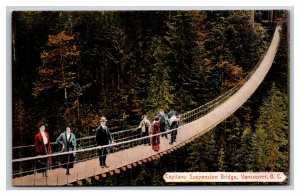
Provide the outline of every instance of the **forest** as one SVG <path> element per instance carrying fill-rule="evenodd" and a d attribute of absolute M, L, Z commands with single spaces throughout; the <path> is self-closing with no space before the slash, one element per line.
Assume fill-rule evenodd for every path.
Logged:
<path fill-rule="evenodd" d="M 111 132 L 139 126 L 142 115 L 147 114 L 152 121 L 160 107 L 167 111 L 173 110 L 183 113 L 202 105 L 210 101 L 243 82 L 243 78 L 251 71 L 263 56 L 270 42 L 275 28 L 274 24 L 263 24 L 255 22 L 253 11 L 238 10 L 234 11 L 181 11 L 17 11 L 12 13 L 12 130 L 13 146 L 31 145 L 35 134 L 38 130 L 37 124 L 43 119 L 53 142 L 69 124 L 73 127 L 73 131 L 78 138 L 95 134 L 91 131 L 98 126 L 101 116 L 106 116 Z M 182 185 L 180 184 L 166 184 L 161 176 L 167 171 L 279 171 L 289 174 L 289 63 L 288 24 L 283 22 L 280 45 L 272 67 L 264 81 L 248 101 L 232 115 L 212 130 L 175 152 L 160 159 L 93 184 L 97 186 L 118 185 Z"/>

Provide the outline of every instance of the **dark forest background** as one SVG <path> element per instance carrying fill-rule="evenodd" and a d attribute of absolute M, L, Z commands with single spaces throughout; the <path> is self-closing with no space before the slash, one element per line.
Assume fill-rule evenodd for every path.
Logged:
<path fill-rule="evenodd" d="M 255 22 L 253 11 L 87 11 L 76 12 L 60 11 L 28 12 L 12 12 L 12 52 L 13 146 L 28 145 L 33 144 L 34 134 L 38 132 L 37 123 L 42 120 L 47 123 L 47 129 L 53 142 L 64 129 L 67 124 L 71 124 L 77 137 L 92 135 L 92 130 L 97 126 L 102 115 L 107 117 L 112 132 L 137 126 L 143 114 L 148 114 L 152 120 L 159 108 L 163 108 L 167 111 L 172 109 L 182 113 L 204 104 L 224 93 L 236 85 L 242 83 L 243 79 L 262 57 L 268 46 L 275 28 L 274 24 L 263 25 Z M 211 131 L 172 154 L 155 161 L 99 182 L 93 185 L 164 185 L 162 175 L 167 171 L 289 171 L 289 132 L 288 51 L 287 26 L 284 22 L 282 27 L 280 47 L 272 67 L 265 80 L 251 98 L 236 112 Z"/>

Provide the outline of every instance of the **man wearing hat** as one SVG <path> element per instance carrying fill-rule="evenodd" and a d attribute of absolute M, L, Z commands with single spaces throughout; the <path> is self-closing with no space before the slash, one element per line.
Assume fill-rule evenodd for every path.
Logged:
<path fill-rule="evenodd" d="M 108 153 L 108 149 L 107 148 L 103 148 L 100 146 L 108 145 L 110 142 L 113 143 L 113 138 L 106 124 L 107 121 L 105 117 L 101 117 L 100 123 L 101 123 L 99 127 L 96 130 L 96 143 L 99 147 L 98 151 L 99 155 L 100 166 L 103 168 L 106 167 L 110 167 L 106 165 L 106 157 Z"/>
<path fill-rule="evenodd" d="M 168 116 L 166 115 L 163 109 L 160 109 L 159 113 L 158 114 L 159 119 L 160 117 L 159 121 L 160 127 L 160 132 L 163 134 L 160 136 L 164 137 L 165 135 L 166 139 L 168 139 L 168 134 L 163 133 L 166 132 L 169 128 L 169 124 L 170 126 Z"/>

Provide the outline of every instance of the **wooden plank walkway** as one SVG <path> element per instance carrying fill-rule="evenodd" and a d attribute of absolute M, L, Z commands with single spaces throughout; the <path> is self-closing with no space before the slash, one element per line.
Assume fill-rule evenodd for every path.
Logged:
<path fill-rule="evenodd" d="M 133 167 L 132 163 L 142 164 L 142 163 L 150 161 L 161 156 L 169 150 L 176 147 L 176 145 L 183 143 L 187 140 L 187 134 L 184 134 L 184 130 L 178 130 L 177 141 L 172 145 L 169 144 L 170 140 L 170 134 L 167 139 L 165 138 L 161 138 L 161 145 L 160 151 L 157 152 L 153 151 L 151 146 L 147 145 L 141 145 L 131 148 L 119 151 L 108 155 L 106 163 L 111 167 L 107 168 L 101 168 L 99 164 L 99 160 L 98 158 L 74 164 L 74 168 L 70 169 L 71 175 L 65 175 L 65 169 L 61 168 L 50 170 L 48 172 L 48 178 L 42 177 L 42 173 L 28 175 L 20 177 L 13 179 L 13 185 L 18 186 L 60 186 L 72 183 L 76 183 L 77 181 L 84 180 L 97 176 L 99 176 L 95 178 L 101 178 L 103 174 L 111 172 L 116 173 L 120 173 L 119 169 L 124 170 L 127 168 L 131 168 Z"/>
<path fill-rule="evenodd" d="M 61 168 L 48 171 L 48 178 L 42 177 L 42 174 L 34 174 L 12 179 L 12 184 L 15 186 L 60 186 L 74 183 L 82 185 L 82 181 L 91 182 L 91 178 L 98 180 L 102 177 L 116 173 L 120 173 L 123 170 L 130 169 L 138 164 L 142 164 L 155 158 L 158 158 L 190 142 L 195 138 L 210 130 L 225 119 L 227 118 L 238 109 L 241 105 L 247 101 L 263 80 L 270 68 L 275 57 L 279 43 L 280 37 L 279 31 L 281 27 L 277 27 L 271 44 L 267 53 L 257 70 L 245 84 L 233 95 L 226 101 L 206 115 L 199 119 L 196 119 L 192 122 L 187 124 L 178 130 L 177 141 L 174 145 L 169 145 L 170 135 L 168 140 L 164 138 L 161 138 L 161 148 L 159 152 L 156 152 L 152 150 L 151 146 L 146 146 L 142 145 L 110 154 L 107 157 L 107 164 L 111 167 L 107 168 L 100 168 L 98 158 L 74 164 L 74 168 L 70 170 L 71 175 L 67 176 L 65 174 L 65 169 Z"/>

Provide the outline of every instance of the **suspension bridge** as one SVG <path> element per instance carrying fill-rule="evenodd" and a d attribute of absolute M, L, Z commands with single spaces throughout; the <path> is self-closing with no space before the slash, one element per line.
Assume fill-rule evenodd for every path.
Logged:
<path fill-rule="evenodd" d="M 171 153 L 177 149 L 189 143 L 213 128 L 232 114 L 249 99 L 264 79 L 272 64 L 276 54 L 279 44 L 281 27 L 277 25 L 271 43 L 261 59 L 248 75 L 244 78 L 244 82 L 234 87 L 222 95 L 204 105 L 182 114 L 182 119 L 179 127 L 177 130 L 177 140 L 174 144 L 169 144 L 170 139 L 160 138 L 160 151 L 153 151 L 149 145 L 144 145 L 140 142 L 148 137 L 152 137 L 153 135 L 142 137 L 135 132 L 136 129 L 125 130 L 113 133 L 116 142 L 100 148 L 109 148 L 110 152 L 107 157 L 107 161 L 108 167 L 100 168 L 97 150 L 99 147 L 94 145 L 94 136 L 78 139 L 86 142 L 84 148 L 78 148 L 78 150 L 70 152 L 58 152 L 43 156 L 33 156 L 17 158 L 12 160 L 13 167 L 12 182 L 13 186 L 58 186 L 91 184 L 92 179 L 97 180 L 113 175 L 147 162 L 157 159 L 166 154 Z M 34 165 L 36 159 L 46 158 L 49 156 L 55 160 L 52 169 L 48 170 L 47 177 L 42 177 L 42 173 L 37 173 Z M 74 163 L 74 168 L 70 169 L 70 175 L 65 175 L 65 169 L 61 167 L 62 165 L 59 161 L 59 157 L 71 153 L 75 153 L 78 158 Z M 23 146 L 14 148 L 13 150 L 27 149 L 32 152 L 33 146 Z M 175 130 L 168 130 L 168 134 Z M 160 135 L 163 133 L 159 133 L 155 135 Z"/>

